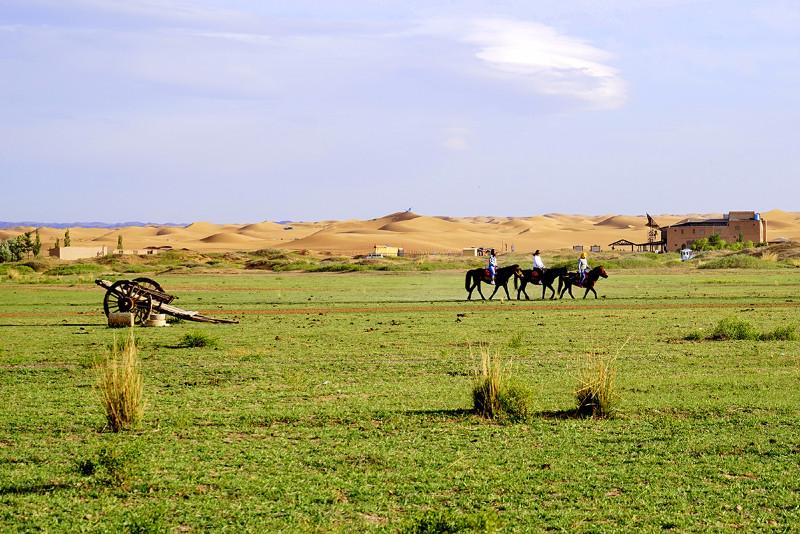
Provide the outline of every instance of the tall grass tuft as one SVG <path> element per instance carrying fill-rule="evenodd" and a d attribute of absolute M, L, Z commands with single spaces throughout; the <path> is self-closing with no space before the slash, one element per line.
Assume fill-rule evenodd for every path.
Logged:
<path fill-rule="evenodd" d="M 472 389 L 473 404 L 474 412 L 485 418 L 490 419 L 514 421 L 523 421 L 529 418 L 532 395 L 528 389 L 511 377 L 511 362 L 505 363 L 497 352 L 493 356 L 488 349 L 481 348 L 481 365 L 475 372 Z"/>
<path fill-rule="evenodd" d="M 115 339 L 110 354 L 96 366 L 98 375 L 97 386 L 102 403 L 105 409 L 108 426 L 114 432 L 133 428 L 143 416 L 143 383 L 137 349 L 131 328 L 128 338 L 120 350 Z"/>
<path fill-rule="evenodd" d="M 615 414 L 619 399 L 616 383 L 616 367 L 617 355 L 606 355 L 595 353 L 588 353 L 579 372 L 578 379 L 578 384 L 574 392 L 578 406 L 578 414 L 587 417 L 611 418 Z M 620 350 L 627 344 L 627 339 Z"/>
<path fill-rule="evenodd" d="M 745 320 L 734 317 L 723 319 L 718 323 L 708 339 L 719 340 L 757 340 L 759 337 L 759 333 L 754 326 Z"/>

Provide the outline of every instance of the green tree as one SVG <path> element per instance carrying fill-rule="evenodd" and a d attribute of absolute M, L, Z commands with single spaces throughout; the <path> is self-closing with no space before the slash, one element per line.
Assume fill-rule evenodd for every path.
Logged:
<path fill-rule="evenodd" d="M 38 227 L 35 231 L 34 238 L 32 246 L 32 251 L 34 256 L 39 256 L 41 251 L 41 242 L 40 235 Z"/>
<path fill-rule="evenodd" d="M 66 229 L 64 237 L 64 247 L 68 247 L 71 246 L 70 232 L 69 229 Z"/>
<path fill-rule="evenodd" d="M 12 257 L 10 261 L 17 261 L 21 260 L 23 255 L 25 251 L 24 246 L 23 237 L 24 236 L 20 235 L 9 241 L 7 243 Z"/>
<path fill-rule="evenodd" d="M 719 234 L 712 234 L 708 239 L 708 246 L 713 249 L 721 249 L 725 248 L 726 244 L 727 244 L 725 240 L 723 240 Z"/>
<path fill-rule="evenodd" d="M 13 261 L 13 257 L 8 243 L 7 241 L 0 241 L 0 263 L 6 262 Z"/>
<path fill-rule="evenodd" d="M 118 235 L 117 245 L 117 249 L 118 251 L 122 251 L 123 249 L 123 240 L 122 235 Z"/>
<path fill-rule="evenodd" d="M 22 250 L 26 255 L 30 255 L 33 250 L 34 244 L 32 232 L 28 231 L 21 235 Z"/>
<path fill-rule="evenodd" d="M 692 250 L 699 251 L 707 250 L 709 247 L 708 238 L 700 238 L 692 242 L 691 246 Z"/>

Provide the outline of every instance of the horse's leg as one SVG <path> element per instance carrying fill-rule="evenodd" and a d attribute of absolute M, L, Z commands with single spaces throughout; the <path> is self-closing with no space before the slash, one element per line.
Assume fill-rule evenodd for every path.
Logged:
<path fill-rule="evenodd" d="M 479 279 L 476 283 L 477 288 L 479 293 L 481 296 L 482 300 L 486 300 L 486 299 L 482 292 L 481 287 L 481 282 Z"/>
<path fill-rule="evenodd" d="M 589 288 L 591 289 L 591 290 L 594 294 L 596 300 L 598 297 L 596 291 L 593 286 Z"/>
<path fill-rule="evenodd" d="M 517 300 L 520 300 L 520 293 L 524 294 L 526 296 L 526 300 L 529 300 L 529 297 L 525 289 L 527 285 L 527 280 L 523 278 L 522 282 L 520 286 L 517 291 Z"/>
<path fill-rule="evenodd" d="M 507 300 L 511 300 L 508 289 L 507 285 L 507 281 L 506 284 L 503 285 L 503 287 L 505 291 L 507 296 Z"/>

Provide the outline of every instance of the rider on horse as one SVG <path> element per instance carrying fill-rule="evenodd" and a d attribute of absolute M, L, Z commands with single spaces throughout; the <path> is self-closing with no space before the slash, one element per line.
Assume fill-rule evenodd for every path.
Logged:
<path fill-rule="evenodd" d="M 589 270 L 589 264 L 588 266 L 587 256 L 586 252 L 581 252 L 580 256 L 578 260 L 577 268 L 579 277 L 579 284 L 582 286 L 585 280 L 586 274 Z"/>
<path fill-rule="evenodd" d="M 495 278 L 497 267 L 497 259 L 495 253 L 495 249 L 491 248 L 489 260 L 487 270 L 489 271 L 491 278 L 490 284 L 495 285 Z"/>
<path fill-rule="evenodd" d="M 543 262 L 540 256 L 540 251 L 537 249 L 533 254 L 533 258 L 532 262 L 533 264 L 531 273 L 534 278 L 534 283 L 538 283 L 538 279 L 540 279 L 544 273 L 545 267 Z"/>

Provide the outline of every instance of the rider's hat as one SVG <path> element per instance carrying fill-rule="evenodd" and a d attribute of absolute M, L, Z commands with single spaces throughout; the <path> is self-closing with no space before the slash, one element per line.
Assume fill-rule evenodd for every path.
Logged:
<path fill-rule="evenodd" d="M 587 256 L 586 252 L 584 251 L 585 252 L 581 252 L 580 257 L 581 258 L 586 258 Z"/>

